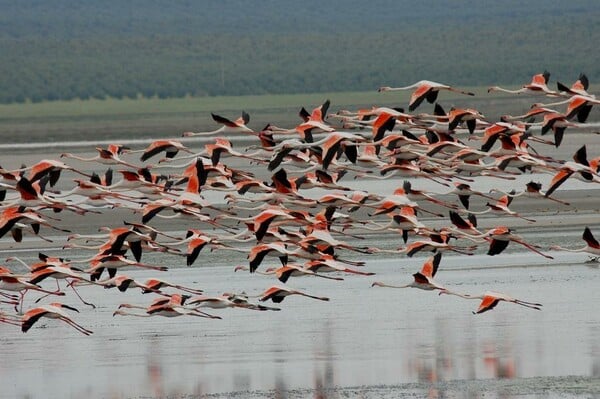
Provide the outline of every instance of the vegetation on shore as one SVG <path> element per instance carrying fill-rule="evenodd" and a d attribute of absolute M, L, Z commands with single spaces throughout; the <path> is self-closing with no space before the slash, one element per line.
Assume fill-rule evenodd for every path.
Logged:
<path fill-rule="evenodd" d="M 371 91 L 382 85 L 405 85 L 423 78 L 456 85 L 520 84 L 546 69 L 557 79 L 568 82 L 575 80 L 580 72 L 585 72 L 593 83 L 600 78 L 600 68 L 596 48 L 600 35 L 597 23 L 600 18 L 600 5 L 592 0 L 550 3 L 542 0 L 490 2 L 422 2 L 374 0 L 366 3 L 358 0 L 331 2 L 262 1 L 249 3 L 239 0 L 212 2 L 106 1 L 30 0 L 4 3 L 0 17 L 3 35 L 0 39 L 0 104 L 80 99 L 171 98 L 273 94 Z"/>
<path fill-rule="evenodd" d="M 15 104 L 0 104 L 0 143 L 13 143 L 94 140 L 117 140 L 123 138 L 138 138 L 175 137 L 188 130 L 213 130 L 219 126 L 210 117 L 211 111 L 232 119 L 237 118 L 243 109 L 251 115 L 250 127 L 258 131 L 268 123 L 288 128 L 300 123 L 298 113 L 301 107 L 311 109 L 321 104 L 328 98 L 331 102 L 330 113 L 345 109 L 353 110 L 375 106 L 407 107 L 410 91 L 381 93 L 374 90 L 366 92 L 352 92 L 243 96 L 192 97 L 167 99 L 152 98 L 54 101 L 50 102 Z M 500 94 L 487 94 L 486 87 L 464 87 L 477 95 L 473 97 L 447 92 L 440 95 L 439 102 L 446 108 L 453 106 L 466 106 L 481 109 L 487 117 L 494 119 L 502 113 L 521 112 L 531 101 L 531 96 L 517 97 Z M 431 113 L 433 105 L 424 104 L 422 111 Z"/>

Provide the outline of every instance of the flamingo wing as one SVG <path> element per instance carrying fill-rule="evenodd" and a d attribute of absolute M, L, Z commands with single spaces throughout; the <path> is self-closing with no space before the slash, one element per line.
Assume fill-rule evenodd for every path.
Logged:
<path fill-rule="evenodd" d="M 21 329 L 23 333 L 27 332 L 40 318 L 48 314 L 47 310 L 43 308 L 36 308 L 28 310 L 23 316 L 22 319 Z"/>
<path fill-rule="evenodd" d="M 499 254 L 508 246 L 509 242 L 508 240 L 502 240 L 492 239 L 487 255 L 493 256 Z"/>
<path fill-rule="evenodd" d="M 222 124 L 229 127 L 237 127 L 238 125 L 234 122 L 226 118 L 216 114 L 212 113 L 211 114 L 211 115 L 214 121 Z"/>
<path fill-rule="evenodd" d="M 192 239 L 188 245 L 188 252 L 187 256 L 186 261 L 187 266 L 191 266 L 195 261 L 199 255 L 200 251 L 206 246 L 207 242 L 206 240 L 199 238 L 195 238 L 197 239 Z"/>
<path fill-rule="evenodd" d="M 276 286 L 273 286 L 268 289 L 264 291 L 259 300 L 264 302 L 270 299 L 275 303 L 280 303 L 284 300 L 285 296 L 289 295 L 289 293 L 281 288 Z"/>
<path fill-rule="evenodd" d="M 427 259 L 427 260 L 424 264 L 420 272 L 420 274 L 430 278 L 433 278 L 437 272 L 439 265 L 441 260 L 442 254 L 440 251 L 433 256 Z"/>
<path fill-rule="evenodd" d="M 574 173 L 571 169 L 563 168 L 554 176 L 550 184 L 550 186 L 546 193 L 545 192 L 545 197 L 548 197 Z"/>
<path fill-rule="evenodd" d="M 422 102 L 426 97 L 429 101 L 429 93 L 432 88 L 430 85 L 424 84 L 418 87 L 412 94 L 409 103 L 409 111 L 414 111 Z M 437 99 L 437 93 L 436 96 Z"/>
<path fill-rule="evenodd" d="M 485 295 L 482 300 L 479 307 L 476 312 L 473 313 L 478 314 L 483 313 L 485 312 L 493 309 L 500 301 L 500 299 L 496 297 L 488 295 Z"/>
<path fill-rule="evenodd" d="M 600 243 L 596 240 L 588 226 L 584 230 L 583 236 L 582 236 L 588 245 L 589 246 L 593 248 L 600 249 Z"/>

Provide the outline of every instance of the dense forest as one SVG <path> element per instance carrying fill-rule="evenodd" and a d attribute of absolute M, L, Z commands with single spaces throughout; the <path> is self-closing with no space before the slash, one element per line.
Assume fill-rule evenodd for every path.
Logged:
<path fill-rule="evenodd" d="M 600 56 L 596 46 L 600 41 L 600 3 L 596 1 L 549 2 L 541 0 L 488 2 L 348 0 L 327 2 L 310 0 L 301 1 L 157 1 L 145 0 L 117 1 L 26 0 L 22 1 L 0 1 L 0 103 L 81 98 L 168 97 L 354 91 L 373 90 L 382 85 L 406 85 L 423 78 L 456 85 L 521 84 L 545 69 L 556 79 L 569 83 L 584 71 L 594 85 L 600 78 Z"/>

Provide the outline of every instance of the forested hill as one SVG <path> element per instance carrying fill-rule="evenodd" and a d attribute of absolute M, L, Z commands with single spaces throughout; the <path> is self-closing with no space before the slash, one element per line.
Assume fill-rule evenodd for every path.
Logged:
<path fill-rule="evenodd" d="M 371 0 L 324 1 L 242 0 L 216 1 L 131 1 L 3 0 L 0 4 L 0 102 L 42 101 L 55 99 L 154 96 L 163 97 L 374 90 L 381 85 L 406 85 L 423 78 L 458 85 L 521 84 L 546 68 L 555 78 L 568 83 L 585 71 L 593 85 L 600 80 L 600 58 L 597 46 L 600 41 L 600 4 L 597 0 L 564 2 L 532 1 L 393 1 Z"/>

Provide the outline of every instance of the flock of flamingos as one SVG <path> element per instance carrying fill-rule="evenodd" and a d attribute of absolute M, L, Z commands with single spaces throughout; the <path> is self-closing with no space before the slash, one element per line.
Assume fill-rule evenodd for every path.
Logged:
<path fill-rule="evenodd" d="M 157 140 L 144 149 L 133 149 L 116 144 L 97 149 L 98 154 L 90 159 L 68 153 L 16 170 L 0 169 L 2 205 L 0 220 L 0 236 L 20 242 L 24 233 L 46 240 L 43 231 L 54 230 L 68 239 L 65 248 L 88 248 L 90 258 L 73 260 L 39 253 L 39 262 L 30 265 L 13 256 L 6 261 L 26 266 L 26 274 L 0 267 L 0 298 L 6 309 L 0 311 L 0 321 L 27 331 L 42 317 L 60 319 L 87 336 L 93 332 L 73 320 L 77 308 L 49 299 L 72 291 L 88 306 L 77 290 L 83 286 L 113 287 L 123 291 L 137 288 L 156 297 L 150 304 L 121 304 L 113 315 L 220 318 L 215 309 L 233 307 L 261 311 L 280 310 L 263 302 L 281 303 L 289 294 L 325 301 L 329 299 L 276 283 L 255 297 L 241 292 L 209 297 L 201 289 L 166 282 L 162 277 L 140 283 L 122 272 L 141 268 L 164 272 L 166 267 L 141 262 L 142 254 L 149 251 L 181 255 L 191 267 L 203 251 L 239 251 L 246 255 L 247 263 L 235 269 L 268 275 L 284 284 L 292 277 L 303 275 L 342 281 L 345 274 L 368 275 L 363 258 L 376 253 L 403 254 L 410 257 L 421 251 L 433 253 L 405 286 L 373 281 L 372 286 L 422 289 L 481 301 L 474 313 L 484 313 L 503 301 L 539 310 L 542 305 L 492 291 L 477 295 L 455 292 L 434 280 L 445 250 L 471 255 L 476 248 L 485 247 L 488 255 L 499 255 L 511 242 L 550 259 L 550 254 L 514 233 L 509 226 L 499 225 L 487 231 L 478 230 L 476 214 L 489 212 L 529 220 L 510 207 L 512 198 L 526 196 L 568 204 L 552 195 L 568 178 L 600 183 L 600 157 L 588 159 L 585 145 L 568 160 L 555 159 L 538 151 L 545 146 L 560 146 L 567 128 L 583 128 L 592 107 L 600 102 L 588 91 L 588 79 L 583 74 L 570 86 L 558 82 L 556 91 L 548 88 L 549 73 L 543 72 L 516 91 L 492 86 L 489 91 L 536 95 L 544 99 L 520 115 L 506 115 L 494 123 L 473 108 L 454 108 L 446 111 L 435 101 L 442 90 L 474 95 L 447 85 L 424 80 L 407 87 L 381 87 L 379 91 L 412 90 L 408 109 L 376 107 L 328 114 L 329 101 L 309 112 L 302 107 L 299 125 L 288 129 L 269 125 L 257 132 L 248 127 L 249 116 L 245 111 L 237 121 L 211 114 L 221 127 L 211 132 L 185 132 L 183 137 L 204 136 L 207 142 L 199 152 L 174 139 Z M 58 212 L 110 214 L 115 208 L 131 210 L 131 220 L 117 227 L 99 226 L 101 234 L 85 236 L 60 228 Z M 532 181 L 519 192 L 480 192 L 470 186 L 474 176 L 508 180 L 530 172 L 552 174 L 551 184 L 543 191 L 540 183 Z M 347 188 L 343 182 L 392 178 L 386 184 L 395 189 L 386 196 Z M 366 233 L 399 237 L 400 249 L 389 249 L 358 245 Z M 600 257 L 600 245 L 587 226 L 583 234 L 585 247 L 574 249 L 555 247 L 550 249 L 585 252 Z M 161 218 L 181 218 L 181 226 L 191 225 L 185 234 L 158 230 L 155 222 Z M 426 179 L 439 183 L 442 192 L 428 192 L 414 188 L 408 180 L 398 187 L 398 178 Z M 238 151 L 231 146 L 231 135 L 255 137 L 255 144 Z M 23 310 L 23 298 L 28 291 L 43 294 L 34 307 Z M 483 197 L 488 209 L 481 213 L 469 210 L 471 196 Z M 69 159 L 96 164 L 97 172 L 91 173 L 69 166 Z M 74 184 L 69 191 L 57 191 L 55 183 L 66 174 Z M 424 100 L 435 105 L 432 114 L 414 112 Z M 223 203 L 210 203 L 205 197 L 210 191 L 223 196 Z M 431 228 L 424 219 L 447 220 L 443 228 Z M 235 156 L 243 170 L 224 163 Z M 326 194 L 317 198 L 309 193 L 315 186 Z M 268 181 L 260 180 L 248 170 L 259 170 Z M 278 257 L 267 267 L 265 257 Z M 113 168 L 120 178 L 113 181 Z"/>

